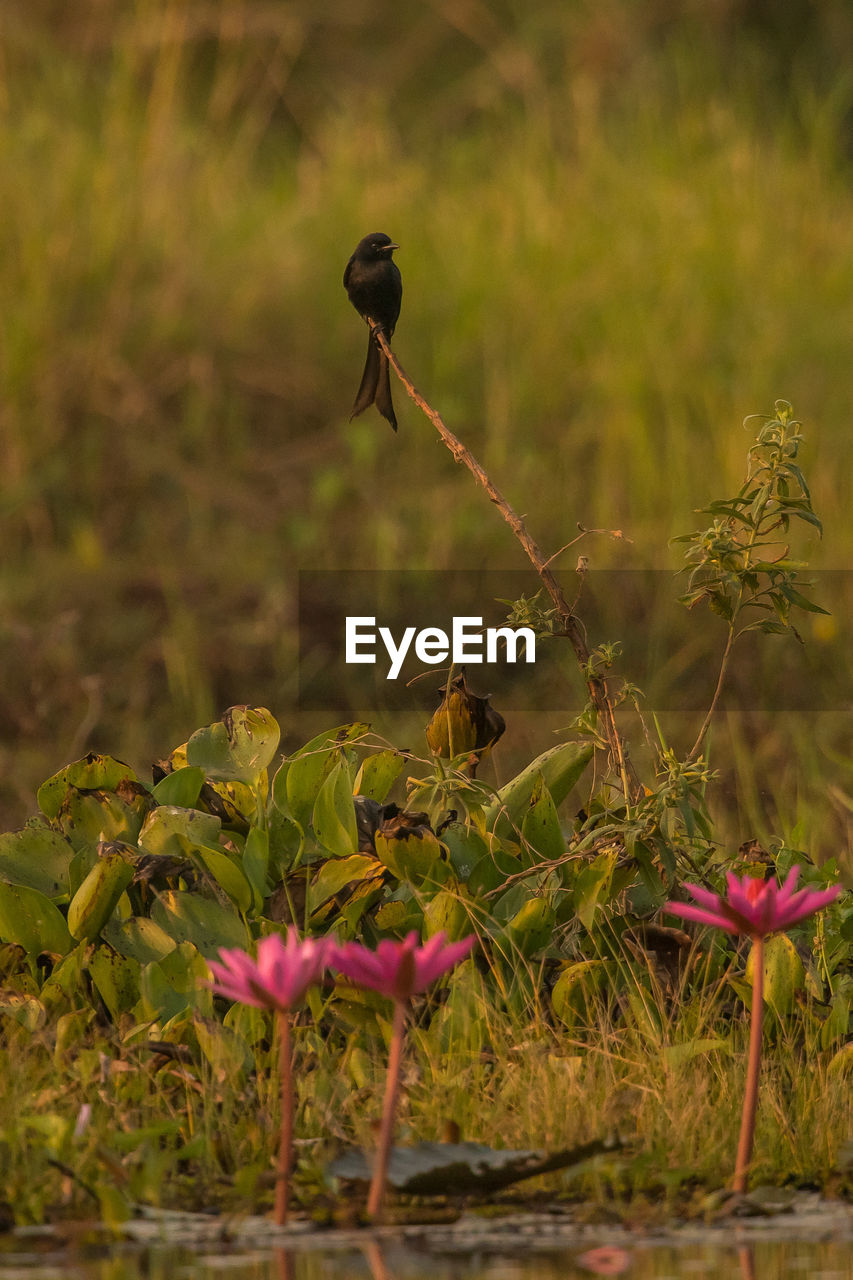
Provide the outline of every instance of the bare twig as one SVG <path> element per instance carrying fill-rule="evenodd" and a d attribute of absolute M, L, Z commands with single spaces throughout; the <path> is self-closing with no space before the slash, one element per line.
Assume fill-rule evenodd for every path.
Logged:
<path fill-rule="evenodd" d="M 581 627 L 549 565 L 549 561 L 526 529 L 524 522 L 499 491 L 481 465 L 462 442 L 450 431 L 439 414 L 416 389 L 395 356 L 381 327 L 368 319 L 380 346 L 410 397 L 430 420 L 457 463 L 464 464 L 487 494 L 517 538 L 540 578 L 555 608 L 562 634 L 568 638 L 584 676 L 591 699 L 599 715 L 612 759 L 620 774 L 626 799 L 633 800 L 643 792 L 626 752 L 616 723 L 614 710 L 605 679 L 591 670 L 590 663 L 591 655 Z"/>

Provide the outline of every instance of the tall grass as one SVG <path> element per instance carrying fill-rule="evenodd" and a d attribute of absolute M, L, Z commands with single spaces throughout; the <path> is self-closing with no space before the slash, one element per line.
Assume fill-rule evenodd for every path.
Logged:
<path fill-rule="evenodd" d="M 521 1187 L 635 1212 L 639 1200 L 701 1214 L 703 1197 L 730 1180 L 743 1084 L 747 1019 L 732 1015 L 731 996 L 726 986 L 690 996 L 687 976 L 666 994 L 658 990 L 653 1019 L 643 1015 L 636 976 L 614 1004 L 612 991 L 590 1005 L 589 1018 L 566 1029 L 546 1009 L 522 1002 L 511 1013 L 469 964 L 458 971 L 444 1006 L 407 1038 L 398 1142 L 441 1139 L 451 1121 L 466 1140 L 515 1149 L 560 1149 L 616 1136 L 623 1146 L 588 1166 Z M 95 1212 L 116 1220 L 137 1201 L 196 1209 L 212 1206 L 239 1212 L 260 1212 L 271 1203 L 278 1106 L 272 1029 L 259 1014 L 250 1061 L 203 1052 L 203 1024 L 190 1019 L 179 1039 L 192 1047 L 185 1062 L 158 1057 L 148 1035 L 171 1037 L 167 1027 L 85 1028 L 74 1013 L 34 1031 L 10 1025 L 8 1067 L 0 1085 L 0 1142 L 6 1195 L 20 1222 Z M 753 1182 L 835 1188 L 843 1182 L 841 1146 L 849 1136 L 849 1064 L 819 1047 L 807 1011 L 800 1011 L 791 1034 L 774 1019 L 768 1021 Z M 296 1029 L 298 1197 L 320 1209 L 330 1203 L 321 1168 L 345 1144 L 373 1145 L 372 1122 L 381 1114 L 384 1060 L 373 1034 L 351 1028 L 345 1011 L 321 1034 L 306 1017 Z M 84 1102 L 92 1107 L 89 1124 L 74 1133 Z"/>
<path fill-rule="evenodd" d="M 291 748 L 320 725 L 294 717 L 294 572 L 301 567 L 519 566 L 516 549 L 416 415 L 404 405 L 398 439 L 372 414 L 346 424 L 366 338 L 340 287 L 344 262 L 360 234 L 378 227 L 400 239 L 405 302 L 395 345 L 410 373 L 495 476 L 545 546 L 562 546 L 582 524 L 624 529 L 632 543 L 587 542 L 595 566 L 672 566 L 668 537 L 690 525 L 692 509 L 739 483 L 747 439 L 739 420 L 786 395 L 807 422 L 807 469 L 828 536 L 808 549 L 820 565 L 845 566 L 851 550 L 849 480 L 843 467 L 851 384 L 848 342 L 853 304 L 853 203 L 842 139 L 851 94 L 840 72 L 821 82 L 801 57 L 784 81 L 771 48 L 713 27 L 697 49 L 695 20 L 674 10 L 662 30 L 627 4 L 594 21 L 581 6 L 544 8 L 536 22 L 507 8 L 476 32 L 449 32 L 441 18 L 383 28 L 365 15 L 361 40 L 334 5 L 323 28 L 305 7 L 181 6 L 162 1 L 108 15 L 94 2 L 69 26 L 50 5 L 10 6 L 2 21 L 0 129 L 2 432 L 2 806 L 9 823 L 30 811 L 35 784 L 73 755 L 95 746 L 146 764 L 231 702 L 269 703 L 286 724 Z M 801 721 L 794 744 L 771 728 L 773 788 L 787 757 L 814 774 L 815 736 Z M 756 823 L 798 822 L 789 785 L 780 801 L 757 806 Z M 519 758 L 557 726 L 545 716 L 514 739 Z"/>

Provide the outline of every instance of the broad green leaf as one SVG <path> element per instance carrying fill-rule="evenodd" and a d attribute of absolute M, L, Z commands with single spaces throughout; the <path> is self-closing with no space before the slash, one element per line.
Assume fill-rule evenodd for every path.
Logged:
<path fill-rule="evenodd" d="M 189 810 L 197 803 L 205 777 L 204 770 L 197 766 L 187 766 L 177 769 L 163 777 L 153 788 L 153 794 L 159 805 L 175 806 Z"/>
<path fill-rule="evenodd" d="M 251 910 L 254 899 L 252 888 L 242 869 L 223 851 L 199 845 L 193 852 L 193 856 L 200 860 L 218 885 L 244 914 Z"/>
<path fill-rule="evenodd" d="M 69 932 L 78 940 L 94 940 L 113 913 L 121 896 L 133 879 L 134 869 L 119 853 L 111 853 L 99 858 L 74 895 L 69 905 L 67 921 Z"/>
<path fill-rule="evenodd" d="M 575 914 L 589 931 L 592 927 L 596 910 L 599 906 L 603 906 L 608 901 L 611 878 L 616 854 L 609 852 L 601 854 L 578 874 L 575 880 L 574 891 Z"/>
<path fill-rule="evenodd" d="M 308 905 L 310 914 L 330 898 L 337 894 L 348 885 L 367 880 L 374 881 L 383 876 L 385 869 L 380 861 L 368 855 L 355 854 L 345 858 L 332 858 L 323 863 L 309 888 Z"/>
<path fill-rule="evenodd" d="M 545 897 L 539 896 L 528 899 L 508 922 L 505 927 L 505 935 L 523 957 L 529 958 L 549 943 L 552 937 L 555 923 L 555 913 L 553 908 Z"/>
<path fill-rule="evenodd" d="M 85 971 L 92 944 L 79 943 L 56 964 L 42 986 L 40 997 L 53 1018 L 57 1010 L 77 1007 L 86 998 L 86 982 Z"/>
<path fill-rule="evenodd" d="M 443 931 L 450 941 L 458 941 L 472 933 L 472 923 L 468 908 L 462 896 L 459 888 L 454 890 L 443 889 L 436 893 L 423 909 L 425 938 Z"/>
<path fill-rule="evenodd" d="M 695 1058 L 716 1052 L 731 1054 L 732 1048 L 729 1039 L 713 1038 L 698 1038 L 665 1046 L 662 1049 L 662 1055 L 668 1066 L 678 1066 Z"/>
<path fill-rule="evenodd" d="M 424 912 L 414 897 L 407 900 L 394 899 L 386 901 L 377 909 L 373 918 L 376 927 L 381 933 L 401 938 L 414 929 L 422 935 L 424 927 Z"/>
<path fill-rule="evenodd" d="M 381 832 L 377 832 L 375 838 L 376 855 L 383 864 L 388 867 L 397 878 L 418 887 L 430 880 L 446 880 L 449 874 L 449 867 L 442 863 L 442 846 L 435 835 L 426 830 L 412 831 L 400 837 L 387 837 Z"/>
<path fill-rule="evenodd" d="M 792 1012 L 796 1004 L 796 995 L 805 987 L 805 969 L 795 946 L 786 933 L 770 936 L 764 943 L 764 999 L 780 1018 Z M 754 970 L 754 949 L 752 949 L 745 970 L 747 980 L 751 984 Z"/>
<path fill-rule="evenodd" d="M 84 758 L 66 766 L 42 784 L 37 793 L 38 808 L 50 819 L 57 817 L 70 787 L 86 790 L 100 789 L 113 792 L 121 781 L 138 781 L 137 776 L 130 766 L 110 756 L 91 753 Z"/>
<path fill-rule="evenodd" d="M 199 1046 L 212 1069 L 216 1079 L 235 1082 L 253 1066 L 254 1058 L 247 1043 L 239 1032 L 224 1025 L 214 1018 L 206 1018 L 195 1012 L 193 1019 L 193 1027 Z"/>
<path fill-rule="evenodd" d="M 153 810 L 146 820 L 139 834 L 138 842 L 140 850 L 148 854 L 177 857 L 187 857 L 199 847 L 218 848 L 221 825 L 219 817 L 196 810 L 168 805 L 164 805 Z"/>
<path fill-rule="evenodd" d="M 114 1021 L 123 1013 L 128 1012 L 134 1007 L 140 996 L 140 963 L 136 960 L 125 957 L 107 945 L 98 945 L 87 963 L 87 968 L 91 979 Z"/>
<path fill-rule="evenodd" d="M 69 894 L 69 866 L 74 853 L 68 841 L 58 833 L 45 827 L 32 826 L 15 832 L 0 834 L 0 881 L 35 889 L 54 901 L 66 901 Z"/>
<path fill-rule="evenodd" d="M 220 948 L 245 948 L 249 940 L 246 926 L 236 913 L 211 900 L 192 892 L 168 890 L 160 893 L 151 911 L 151 918 L 178 943 L 191 941 L 205 958 L 217 959 Z"/>
<path fill-rule="evenodd" d="M 612 966 L 603 960 L 584 960 L 569 964 L 564 968 L 552 990 L 551 1001 L 555 1015 L 569 1028 L 573 1029 L 579 1024 L 588 1025 L 594 1020 L 599 996 L 612 982 Z"/>
<path fill-rule="evenodd" d="M 200 767 L 210 781 L 240 781 L 252 785 L 271 763 L 279 745 L 280 731 L 278 723 L 267 709 L 236 706 L 228 709 L 220 720 L 195 732 L 186 743 L 187 761 L 190 766 Z"/>
<path fill-rule="evenodd" d="M 528 806 L 523 816 L 521 832 L 523 843 L 527 846 L 525 853 L 531 850 L 540 860 L 555 860 L 566 852 L 566 844 L 561 828 L 554 801 L 541 773 L 535 779 Z"/>
<path fill-rule="evenodd" d="M 102 939 L 122 955 L 143 965 L 161 959 L 176 946 L 175 940 L 158 924 L 151 918 L 143 916 L 122 921 L 111 919 L 101 932 Z"/>
<path fill-rule="evenodd" d="M 253 908 L 257 913 L 262 910 L 264 900 L 269 890 L 267 877 L 269 864 L 269 836 L 265 828 L 251 827 L 245 842 L 241 863 L 242 869 L 251 887 L 253 895 Z"/>
<path fill-rule="evenodd" d="M 406 757 L 400 752 L 393 750 L 386 750 L 366 756 L 355 779 L 354 793 L 384 803 L 393 784 L 406 766 Z"/>
<path fill-rule="evenodd" d="M 63 956 L 72 950 L 74 943 L 64 917 L 52 901 L 38 890 L 24 886 L 16 886 L 0 883 L 0 940 L 20 946 L 31 956 L 46 953 Z"/>
<path fill-rule="evenodd" d="M 320 734 L 308 743 L 286 762 L 286 772 L 283 776 L 284 798 L 281 794 L 282 788 L 277 773 L 273 793 L 274 801 L 279 808 L 283 808 L 283 800 L 290 814 L 303 830 L 310 824 L 317 796 L 324 781 L 340 758 L 342 747 L 361 738 L 369 729 L 369 725 L 362 723 L 354 723 Z"/>
<path fill-rule="evenodd" d="M 269 1037 L 269 1014 L 257 1007 L 245 1005 L 239 1002 L 234 1002 L 224 1015 L 222 1021 L 223 1026 L 237 1033 L 244 1043 L 253 1047 Z"/>
<path fill-rule="evenodd" d="M 152 962 L 142 967 L 140 974 L 141 999 L 137 1009 L 144 1019 L 155 1019 L 162 1024 L 190 1010 L 200 1008 L 206 1013 L 212 1012 L 212 991 L 200 985 L 209 978 L 209 969 L 191 942 L 184 940 L 171 952 L 161 960 Z"/>
<path fill-rule="evenodd" d="M 522 871 L 524 867 L 521 859 L 497 843 L 493 848 L 476 863 L 468 878 L 467 886 L 470 893 L 476 895 L 492 892 L 505 882 L 509 877 Z"/>
<path fill-rule="evenodd" d="M 514 830 L 521 824 L 539 775 L 543 777 L 555 805 L 559 806 L 580 778 L 593 756 L 593 745 L 568 742 L 557 745 L 539 756 L 514 779 L 500 789 L 497 799 L 485 809 L 485 825 L 502 837 L 511 837 Z"/>
<path fill-rule="evenodd" d="M 0 1017 L 5 1016 L 10 1018 L 32 1032 L 37 1030 L 44 1026 L 47 1020 L 47 1012 L 42 1002 L 38 997 L 7 989 L 0 989 Z"/>
<path fill-rule="evenodd" d="M 341 857 L 347 857 L 358 850 L 358 836 L 349 768 L 341 758 L 328 774 L 319 790 L 313 811 L 312 820 L 315 835 L 319 843 L 332 854 Z"/>
<path fill-rule="evenodd" d="M 463 883 L 467 881 L 475 868 L 488 853 L 489 846 L 485 838 L 472 827 L 460 822 L 454 822 L 442 829 L 441 840 L 447 849 L 451 866 L 456 877 Z"/>
<path fill-rule="evenodd" d="M 130 792 L 127 800 L 114 792 L 103 790 L 86 790 L 70 787 L 56 819 L 57 824 L 66 835 L 75 850 L 95 845 L 100 841 L 135 843 L 151 800 L 149 793 L 144 793 L 144 800 L 139 794 Z"/>

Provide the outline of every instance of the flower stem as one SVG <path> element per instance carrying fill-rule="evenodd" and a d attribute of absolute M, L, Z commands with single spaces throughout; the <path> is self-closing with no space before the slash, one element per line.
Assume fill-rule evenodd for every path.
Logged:
<path fill-rule="evenodd" d="M 756 935 L 753 940 L 752 962 L 753 966 L 753 983 L 749 1051 L 744 1100 L 733 1187 L 735 1193 L 743 1193 L 746 1189 L 748 1168 L 751 1161 L 755 1129 L 762 1044 L 764 967 L 764 938 Z"/>
<path fill-rule="evenodd" d="M 274 1219 L 277 1225 L 284 1225 L 287 1219 L 289 1187 L 292 1157 L 293 1111 L 291 1025 L 289 1012 L 282 1011 L 278 1013 L 280 1039 L 279 1067 L 281 1082 L 281 1099 L 280 1138 L 276 1185 Z"/>
<path fill-rule="evenodd" d="M 367 1208 L 368 1215 L 373 1218 L 378 1216 L 382 1208 L 393 1134 L 394 1120 L 400 1088 L 400 1073 L 406 1014 L 405 1002 L 395 999 L 391 1039 L 381 1126 Z"/>

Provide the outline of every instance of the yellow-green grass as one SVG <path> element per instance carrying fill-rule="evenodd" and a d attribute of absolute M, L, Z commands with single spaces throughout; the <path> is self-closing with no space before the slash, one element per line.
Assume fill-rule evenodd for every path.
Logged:
<path fill-rule="evenodd" d="M 639 984 L 592 1010 L 590 1025 L 561 1028 L 545 1009 L 522 1004 L 514 1015 L 501 1010 L 466 969 L 453 980 L 464 986 L 426 1030 L 409 1031 L 397 1141 L 439 1140 L 452 1120 L 464 1138 L 500 1147 L 561 1149 L 609 1135 L 625 1145 L 571 1175 L 556 1174 L 521 1187 L 521 1191 L 584 1199 L 594 1208 L 619 1203 L 630 1218 L 639 1204 L 702 1214 L 705 1195 L 729 1183 L 745 1075 L 746 1017 L 725 987 L 714 996 L 687 997 L 686 989 L 639 999 Z M 95 1215 L 117 1221 L 138 1201 L 177 1207 L 263 1212 L 271 1206 L 278 1105 L 274 1055 L 260 1041 L 247 1075 L 231 1064 L 214 1068 L 197 1049 L 187 1062 L 167 1062 L 144 1046 L 161 1031 L 127 1025 L 119 1031 L 88 1031 L 77 1037 L 54 1023 L 33 1032 L 9 1025 L 7 1069 L 0 1076 L 0 1133 L 5 1193 L 20 1222 Z M 781 1027 L 768 1011 L 752 1185 L 820 1186 L 829 1194 L 844 1191 L 844 1143 L 849 1143 L 849 1053 L 819 1049 L 806 1005 Z M 381 1041 L 355 1033 L 319 1035 L 305 1015 L 296 1031 L 298 1199 L 322 1213 L 334 1202 L 319 1170 L 343 1146 L 372 1143 L 372 1123 L 380 1114 L 386 1052 Z M 91 1121 L 73 1136 L 83 1103 L 91 1105 Z"/>
<path fill-rule="evenodd" d="M 2 811 L 8 826 L 30 813 L 36 784 L 90 746 L 146 764 L 233 702 L 270 704 L 292 749 L 323 725 L 294 713 L 294 575 L 300 567 L 522 567 L 516 544 L 412 408 L 402 404 L 397 438 L 373 412 L 348 425 L 366 337 L 340 286 L 345 258 L 365 230 L 386 229 L 400 241 L 405 303 L 394 347 L 417 383 L 482 460 L 546 548 L 555 550 L 585 526 L 623 529 L 631 543 L 596 538 L 582 545 L 596 567 L 675 567 L 669 536 L 691 527 L 693 509 L 738 487 L 749 437 L 740 420 L 785 395 L 807 424 L 806 468 L 827 536 L 804 547 L 817 565 L 844 567 L 851 556 L 847 455 L 853 289 L 853 199 L 843 141 L 850 87 L 840 74 L 821 78 L 801 53 L 780 80 L 778 51 L 716 31 L 677 13 L 662 35 L 628 3 L 594 22 L 579 6 L 543 7 L 536 21 L 507 13 L 474 40 L 425 22 L 419 47 L 408 25 L 383 50 L 387 84 L 374 73 L 372 28 L 351 32 L 336 5 L 325 36 L 295 7 L 288 25 L 249 5 L 250 18 L 155 2 L 107 24 L 100 5 L 81 12 L 79 32 L 53 25 L 45 9 L 13 10 L 2 27 L 4 80 L 0 104 L 2 471 Z M 734 753 L 714 741 L 745 810 L 728 820 L 746 835 L 826 820 L 825 784 L 846 785 L 850 759 L 843 732 L 802 718 L 792 726 L 773 719 Z M 510 728 L 503 750 L 508 768 L 549 744 L 554 723 Z M 323 52 L 347 41 L 352 72 L 338 80 Z M 378 729 L 407 746 L 417 727 L 384 720 Z M 840 815 L 821 839 L 822 854 L 847 833 Z"/>

